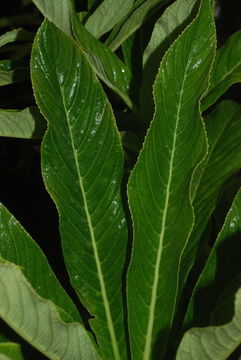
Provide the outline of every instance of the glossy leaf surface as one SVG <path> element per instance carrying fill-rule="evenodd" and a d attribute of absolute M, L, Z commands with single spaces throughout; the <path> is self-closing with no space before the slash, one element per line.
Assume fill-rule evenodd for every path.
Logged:
<path fill-rule="evenodd" d="M 56 0 L 33 0 L 33 2 L 38 8 L 43 15 L 43 16 L 48 18 L 50 20 L 58 27 L 63 31 L 70 35 L 71 35 L 71 1 L 69 0 L 60 0 L 62 1 Z"/>
<path fill-rule="evenodd" d="M 202 272 L 197 282 L 188 310 L 185 321 L 185 325 L 202 323 L 204 321 L 208 321 L 209 317 L 214 310 L 218 301 L 222 294 L 231 284 L 237 276 L 240 277 L 240 262 L 239 258 L 240 250 L 241 222 L 241 191 L 239 191 L 226 218 L 224 225 L 217 238 L 213 248 Z"/>
<path fill-rule="evenodd" d="M 156 77 L 162 58 L 169 47 L 177 37 L 191 21 L 195 14 L 193 15 L 195 9 L 200 1 L 186 0 L 177 0 L 165 10 L 162 16 L 156 22 L 149 42 L 143 54 L 143 76 L 140 94 L 141 115 L 144 131 L 148 127 L 153 115 L 154 105 L 152 94 L 152 89 L 155 77 Z"/>
<path fill-rule="evenodd" d="M 99 359 L 95 348 L 87 332 L 81 325 L 76 322 L 66 324 L 60 318 L 53 303 L 40 297 L 34 290 L 21 272 L 19 267 L 13 264 L 1 262 L 0 267 L 0 291 L 1 295 L 0 308 L 0 315 L 3 320 L 21 336 L 51 360 L 95 360 Z"/>
<path fill-rule="evenodd" d="M 188 331 L 184 336 L 178 350 L 176 360 L 204 360 L 208 359 L 213 360 L 219 360 L 228 359 L 233 352 L 241 343 L 241 290 L 240 288 L 235 297 L 235 314 L 231 322 L 222 326 L 202 328 L 195 328 Z"/>
<path fill-rule="evenodd" d="M 46 129 L 46 121 L 40 113 L 37 107 L 30 107 L 20 111 L 12 110 L 0 110 L 0 136 L 11 137 L 24 138 L 28 139 L 32 138 L 42 138 Z"/>
<path fill-rule="evenodd" d="M 215 103 L 218 98 L 225 93 L 225 92 L 231 85 L 241 81 L 241 59 L 240 55 L 241 49 L 241 31 L 238 31 L 231 36 L 226 42 L 217 52 L 213 67 L 210 80 L 210 85 L 208 91 L 206 95 L 202 101 L 202 110 L 206 110 L 210 106 Z"/>
<path fill-rule="evenodd" d="M 45 256 L 42 251 L 29 235 L 1 203 L 0 206 L 0 222 L 1 226 L 0 241 L 0 256 L 6 260 L 14 263 L 20 266 L 26 277 L 32 286 L 39 295 L 54 302 L 59 308 L 64 310 L 70 316 L 72 320 L 80 320 L 80 318 L 76 308 L 58 281 L 49 265 Z"/>
<path fill-rule="evenodd" d="M 127 66 L 120 60 L 118 56 L 111 51 L 105 44 L 99 41 L 90 34 L 80 22 L 77 13 L 73 11 L 73 31 L 76 38 L 80 44 L 84 51 L 88 59 L 94 70 L 101 80 L 105 82 L 105 84 L 117 93 L 124 101 L 130 108 L 133 108 L 133 104 L 129 96 L 129 91 L 130 85 L 132 78 L 129 70 Z"/>
<path fill-rule="evenodd" d="M 205 122 L 209 146 L 208 154 L 204 161 L 200 165 L 200 169 L 196 193 L 195 194 L 193 204 L 195 215 L 195 222 L 193 230 L 183 254 L 182 259 L 180 278 L 181 283 L 185 283 L 187 275 L 196 258 L 200 240 L 212 213 L 215 209 L 220 192 L 226 181 L 241 168 L 241 107 L 234 102 L 229 101 L 225 101 L 221 103 L 206 117 Z"/>
<path fill-rule="evenodd" d="M 129 11 L 132 7 L 134 0 L 103 0 L 99 6 L 95 11 L 88 19 L 85 25 L 86 29 L 90 32 L 97 38 L 101 37 L 104 34 L 109 31 L 128 14 Z M 108 13 L 108 16 L 105 15 Z"/>
<path fill-rule="evenodd" d="M 123 152 L 111 108 L 99 83 L 79 46 L 50 22 L 45 21 L 37 35 L 32 52 L 32 79 L 37 102 L 42 112 L 48 121 L 48 129 L 42 145 L 42 170 L 46 187 L 56 203 L 60 216 L 60 228 L 64 256 L 73 286 L 82 302 L 95 318 L 91 320 L 91 326 L 95 333 L 103 359 L 125 359 L 125 335 L 123 321 L 122 274 L 125 258 L 127 231 L 120 193 L 123 170 Z"/>
<path fill-rule="evenodd" d="M 151 359 L 153 348 L 159 342 L 158 352 L 160 359 L 165 349 L 165 343 L 172 320 L 178 286 L 178 275 L 181 255 L 192 228 L 194 218 L 189 196 L 190 185 L 192 174 L 199 161 L 205 139 L 204 129 L 199 110 L 199 100 L 207 86 L 209 70 L 212 62 L 215 48 L 215 32 L 211 6 L 210 2 L 203 1 L 197 17 L 186 29 L 165 55 L 161 64 L 154 87 L 154 95 L 156 107 L 156 111 L 137 163 L 130 178 L 128 189 L 130 207 L 134 225 L 134 240 L 132 257 L 128 275 L 128 295 L 129 325 L 133 359 Z"/>

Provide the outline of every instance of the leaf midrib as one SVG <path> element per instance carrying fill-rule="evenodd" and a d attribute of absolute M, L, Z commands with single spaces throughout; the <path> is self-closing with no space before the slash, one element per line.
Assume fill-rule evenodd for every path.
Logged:
<path fill-rule="evenodd" d="M 148 324 L 146 336 L 145 349 L 144 347 L 143 360 L 149 360 L 151 352 L 152 344 L 152 336 L 153 328 L 155 317 L 155 310 L 157 294 L 159 274 L 160 270 L 162 251 L 162 247 L 165 234 L 166 226 L 166 222 L 168 210 L 169 201 L 171 184 L 172 179 L 173 167 L 176 146 L 177 134 L 177 130 L 179 125 L 181 105 L 182 103 L 182 99 L 184 91 L 184 87 L 186 76 L 188 66 L 186 66 L 183 78 L 182 86 L 180 92 L 179 102 L 177 110 L 175 130 L 174 133 L 172 150 L 170 162 L 168 179 L 166 191 L 166 196 L 161 226 L 161 230 L 158 250 L 157 255 L 157 259 L 155 267 L 154 278 L 151 299 Z"/>
<path fill-rule="evenodd" d="M 83 197 L 84 207 L 90 234 L 92 247 L 93 249 L 94 257 L 96 261 L 97 272 L 100 284 L 104 307 L 107 320 L 107 324 L 109 331 L 114 357 L 115 360 L 122 360 L 120 355 L 116 336 L 108 300 L 107 293 L 105 285 L 104 278 L 101 266 L 101 262 L 99 256 L 95 237 L 94 228 L 91 217 L 89 209 L 83 182 L 83 178 L 81 175 L 76 151 L 74 145 L 73 136 L 67 109 L 62 89 L 58 71 L 56 66 L 56 73 L 61 96 L 66 118 L 71 141 L 71 144 L 73 152 L 75 163 L 76 168 L 78 176 L 78 180 L 81 192 Z"/>

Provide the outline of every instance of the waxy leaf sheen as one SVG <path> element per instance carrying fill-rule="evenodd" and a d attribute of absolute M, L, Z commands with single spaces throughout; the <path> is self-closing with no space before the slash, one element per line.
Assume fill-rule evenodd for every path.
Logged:
<path fill-rule="evenodd" d="M 125 332 L 123 319 L 122 274 L 126 255 L 127 227 L 121 201 L 121 185 L 123 170 L 123 151 L 111 107 L 102 88 L 79 45 L 46 19 L 38 33 L 34 43 L 32 55 L 32 80 L 37 103 L 48 122 L 48 129 L 42 145 L 42 173 L 47 188 L 57 206 L 59 213 L 63 253 L 72 284 L 82 302 L 94 318 L 89 322 L 96 335 L 102 358 L 113 360 L 126 358 Z"/>
<path fill-rule="evenodd" d="M 130 208 L 134 226 L 134 238 L 132 258 L 128 273 L 127 289 L 129 320 L 129 327 L 133 360 L 151 359 L 153 355 L 153 349 L 157 351 L 158 357 L 162 358 L 168 336 L 168 330 L 172 323 L 178 287 L 178 278 L 180 259 L 193 225 L 194 217 L 190 199 L 190 184 L 193 172 L 203 156 L 203 145 L 205 141 L 204 128 L 199 109 L 200 98 L 205 91 L 208 84 L 209 72 L 213 60 L 215 48 L 215 30 L 210 1 L 201 1 L 200 11 L 197 16 L 173 44 L 163 58 L 154 86 L 154 97 L 156 108 L 155 114 L 136 165 L 131 175 L 128 187 L 128 193 Z"/>

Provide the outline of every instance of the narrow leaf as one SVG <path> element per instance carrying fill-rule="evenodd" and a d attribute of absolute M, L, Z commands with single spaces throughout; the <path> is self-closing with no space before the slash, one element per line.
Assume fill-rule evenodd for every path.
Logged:
<path fill-rule="evenodd" d="M 75 36 L 85 53 L 91 65 L 96 73 L 100 78 L 108 86 L 118 94 L 132 110 L 134 106 L 129 96 L 129 90 L 132 79 L 129 69 L 127 67 L 106 45 L 99 41 L 90 34 L 80 22 L 77 13 L 73 11 L 73 31 Z"/>
<path fill-rule="evenodd" d="M 30 107 L 20 111 L 12 110 L 0 110 L 0 136 L 10 137 L 25 138 L 27 139 L 42 138 L 46 129 L 46 121 L 40 113 L 37 107 Z"/>
<path fill-rule="evenodd" d="M 90 32 L 97 38 L 101 37 L 104 34 L 109 31 L 129 13 L 129 11 L 132 7 L 134 0 L 103 0 L 99 6 L 95 11 L 88 19 L 85 25 L 86 29 Z M 105 15 L 108 14 L 108 16 Z"/>
<path fill-rule="evenodd" d="M 192 174 L 199 161 L 205 139 L 203 123 L 199 111 L 199 101 L 208 84 L 209 71 L 214 54 L 215 46 L 215 31 L 210 2 L 204 0 L 197 17 L 186 29 L 165 55 L 161 64 L 154 87 L 154 98 L 156 106 L 156 111 L 137 163 L 131 175 L 128 187 L 129 202 L 134 225 L 134 241 L 132 258 L 128 274 L 128 294 L 129 326 L 133 359 L 150 359 L 153 355 L 153 347 L 158 344 L 159 357 L 163 356 L 168 334 L 172 321 L 178 287 L 178 276 L 181 254 L 192 229 L 194 217 L 190 201 L 189 192 Z"/>
<path fill-rule="evenodd" d="M 32 79 L 37 102 L 49 125 L 42 147 L 42 170 L 46 187 L 56 203 L 60 216 L 60 230 L 64 255 L 72 284 L 81 300 L 95 318 L 90 322 L 94 331 L 104 359 L 115 359 L 126 358 L 125 334 L 123 321 L 122 274 L 125 258 L 127 231 L 120 193 L 123 170 L 123 152 L 111 108 L 101 87 L 79 46 L 50 22 L 45 21 L 39 31 L 34 44 L 32 56 Z"/>
<path fill-rule="evenodd" d="M 0 267 L 0 292 L 1 296 L 0 305 L 0 315 L 2 319 L 22 337 L 51 360 L 96 360 L 99 358 L 87 332 L 79 323 L 64 323 L 59 317 L 55 307 L 52 302 L 42 298 L 37 294 L 23 275 L 18 267 L 14 264 L 1 262 Z"/>
<path fill-rule="evenodd" d="M 13 360 L 24 360 L 23 356 L 22 355 L 21 349 L 19 344 L 11 342 L 7 342 L 3 343 L 0 343 L 0 360 L 1 360 L 1 356 L 4 355 L 9 357 Z"/>
<path fill-rule="evenodd" d="M 213 68 L 211 75 L 210 84 L 208 91 L 206 95 L 202 101 L 202 110 L 205 110 L 209 107 L 216 102 L 216 101 L 231 85 L 241 81 L 241 59 L 240 55 L 241 49 L 241 31 L 237 31 L 239 32 L 234 33 L 220 49 L 218 49 L 214 63 Z"/>
<path fill-rule="evenodd" d="M 5 60 L 1 60 L 0 63 L 0 86 L 11 84 L 15 82 L 23 81 L 29 79 L 29 67 L 27 63 L 26 62 L 18 61 Z"/>
<path fill-rule="evenodd" d="M 216 206 L 220 192 L 226 182 L 231 176 L 239 171 L 241 167 L 241 107 L 234 102 L 229 101 L 225 101 L 221 103 L 206 117 L 205 122 L 209 146 L 208 154 L 204 161 L 200 164 L 201 170 L 199 174 L 197 188 L 194 198 L 193 204 L 195 215 L 195 224 L 182 257 L 180 281 L 184 285 L 187 276 L 198 255 L 197 251 L 199 247 L 201 237 Z"/>
<path fill-rule="evenodd" d="M 208 359 L 213 360 L 220 360 L 227 359 L 241 343 L 241 289 L 239 289 L 235 297 L 235 314 L 231 322 L 222 326 L 202 328 L 195 328 L 188 331 L 184 336 L 178 350 L 176 360 L 187 360 L 191 359 L 196 360 L 204 360 Z"/>
<path fill-rule="evenodd" d="M 136 8 L 126 20 L 120 28 L 117 33 L 117 34 L 111 42 L 110 41 L 109 47 L 114 51 L 131 35 L 152 15 L 164 5 L 168 0 L 148 0 Z"/>
<path fill-rule="evenodd" d="M 219 299 L 223 292 L 229 287 L 231 282 L 240 274 L 240 247 L 241 225 L 241 189 L 236 196 L 234 201 L 224 223 L 223 227 L 218 236 L 209 257 L 197 282 L 190 302 L 185 321 L 185 326 L 192 324 L 203 324 L 204 321 L 208 321 L 211 314 L 214 310 Z"/>
<path fill-rule="evenodd" d="M 80 320 L 78 312 L 76 308 L 56 278 L 47 261 L 46 257 L 38 246 L 16 220 L 1 203 L 0 205 L 0 227 L 1 231 L 0 236 L 0 256 L 8 261 L 13 262 L 21 267 L 27 279 L 38 294 L 43 297 L 51 300 L 61 309 L 68 313 L 72 320 Z"/>
<path fill-rule="evenodd" d="M 192 0 L 177 0 L 165 10 L 162 16 L 156 22 L 149 42 L 143 54 L 143 78 L 140 93 L 140 103 L 141 109 L 140 113 L 142 120 L 142 125 L 145 130 L 147 129 L 152 118 L 154 110 L 154 104 L 152 94 L 152 87 L 160 65 L 161 60 L 167 50 L 177 37 L 193 19 L 195 14 L 197 11 L 197 3 L 199 6 L 199 0 L 194 1 Z"/>
<path fill-rule="evenodd" d="M 71 1 L 69 0 L 63 0 L 59 1 L 53 0 L 33 0 L 33 2 L 38 8 L 43 15 L 43 16 L 48 18 L 50 20 L 58 27 L 63 31 L 70 35 L 71 35 Z"/>
<path fill-rule="evenodd" d="M 25 42 L 29 42 L 33 41 L 34 37 L 35 36 L 31 33 L 21 28 L 20 28 L 9 31 L 0 36 L 0 47 L 1 47 L 9 43 L 15 42 L 16 41 L 20 41 L 20 42 L 24 41 Z"/>

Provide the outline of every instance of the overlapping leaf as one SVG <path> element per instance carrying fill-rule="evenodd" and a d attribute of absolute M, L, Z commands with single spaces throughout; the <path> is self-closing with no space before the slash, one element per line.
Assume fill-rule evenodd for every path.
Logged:
<path fill-rule="evenodd" d="M 190 201 L 189 193 L 192 174 L 200 159 L 205 139 L 203 124 L 199 111 L 199 100 L 207 86 L 210 67 L 213 59 L 215 47 L 215 31 L 211 5 L 209 1 L 203 1 L 198 15 L 171 47 L 163 59 L 154 87 L 156 110 L 151 126 L 146 137 L 143 149 L 129 181 L 128 192 L 131 212 L 134 225 L 134 240 L 132 257 L 128 275 L 128 296 L 129 326 L 133 359 L 150 359 L 153 355 L 153 347 L 158 345 L 158 357 L 162 357 L 165 350 L 165 343 L 172 320 L 178 286 L 178 276 L 181 254 L 192 229 L 194 216 Z"/>
<path fill-rule="evenodd" d="M 239 191 L 226 218 L 225 222 L 212 250 L 203 270 L 198 280 L 191 300 L 189 306 L 185 321 L 185 325 L 193 324 L 198 325 L 204 321 L 208 321 L 211 314 L 214 310 L 223 292 L 226 291 L 236 277 L 240 278 L 240 260 L 239 256 L 241 247 L 240 245 L 241 227 L 241 191 Z M 236 291 L 239 286 L 236 281 Z"/>
<path fill-rule="evenodd" d="M 11 137 L 24 138 L 28 139 L 33 138 L 42 138 L 46 129 L 46 121 L 40 113 L 37 107 L 30 107 L 20 111 L 12 110 L 0 110 L 0 136 Z"/>
<path fill-rule="evenodd" d="M 123 171 L 123 152 L 110 105 L 99 83 L 79 46 L 50 22 L 45 21 L 39 31 L 34 44 L 32 56 L 32 78 L 35 94 L 39 107 L 48 121 L 48 129 L 42 145 L 42 168 L 44 180 L 47 188 L 56 203 L 60 216 L 60 227 L 64 256 L 73 286 L 81 300 L 95 318 L 91 320 L 91 326 L 95 333 L 103 358 L 112 360 L 126 358 L 125 334 L 123 320 L 122 277 L 127 237 L 127 232 L 120 191 Z"/>
<path fill-rule="evenodd" d="M 34 36 L 33 34 L 21 28 L 20 28 L 9 31 L 0 36 L 0 47 L 1 47 L 9 43 L 11 43 L 17 41 L 25 41 L 30 42 L 33 40 Z"/>
<path fill-rule="evenodd" d="M 0 291 L 1 295 L 0 306 L 0 315 L 3 320 L 26 340 L 51 360 L 99 360 L 97 352 L 87 332 L 81 325 L 76 322 L 65 324 L 59 317 L 55 307 L 52 302 L 41 298 L 34 290 L 15 264 L 7 263 L 1 261 L 0 268 Z"/>
<path fill-rule="evenodd" d="M 59 1 L 53 0 L 33 0 L 34 3 L 45 17 L 46 17 L 50 20 L 58 27 L 63 31 L 70 35 L 71 35 L 71 1 L 69 0 L 63 0 Z"/>
<path fill-rule="evenodd" d="M 99 6 L 95 11 L 88 19 L 85 25 L 86 29 L 90 32 L 97 38 L 101 37 L 104 34 L 109 31 L 128 14 L 135 0 L 103 0 Z M 108 16 L 105 15 L 108 13 Z"/>
<path fill-rule="evenodd" d="M 131 84 L 132 78 L 130 72 L 126 65 L 120 60 L 118 56 L 113 53 L 107 46 L 93 37 L 85 28 L 80 22 L 77 14 L 73 9 L 73 31 L 75 36 L 85 52 L 89 61 L 96 73 L 100 78 L 108 86 L 118 94 L 125 102 L 131 109 L 134 106 L 129 96 L 130 82 Z"/>
<path fill-rule="evenodd" d="M 17 82 L 30 79 L 29 78 L 29 67 L 27 63 L 26 62 L 18 61 L 5 60 L 1 60 L 0 63 L 0 86 L 11 84 L 15 82 Z"/>
<path fill-rule="evenodd" d="M 41 250 L 28 234 L 2 204 L 0 204 L 0 256 L 5 259 L 16 264 L 21 267 L 26 277 L 32 286 L 39 295 L 54 302 L 60 309 L 60 313 L 66 318 L 64 312 L 68 313 L 72 320 L 80 320 L 80 317 L 76 308 L 56 278 L 48 263 L 46 258 Z M 61 309 L 65 311 L 61 313 Z"/>
<path fill-rule="evenodd" d="M 193 230 L 182 257 L 180 280 L 182 284 L 186 282 L 186 277 L 198 254 L 199 241 L 207 225 L 211 215 L 215 208 L 221 190 L 228 178 L 229 178 L 241 168 L 241 107 L 236 103 L 229 101 L 225 101 L 220 104 L 206 117 L 205 122 L 209 144 L 209 148 L 208 155 L 200 166 L 200 170 L 198 180 L 197 189 L 195 193 L 193 204 L 195 215 L 195 224 Z"/>
<path fill-rule="evenodd" d="M 24 360 L 23 356 L 22 355 L 21 349 L 19 344 L 11 342 L 3 342 L 5 343 L 0 343 L 0 360 L 2 360 L 3 355 L 10 358 L 10 356 L 12 360 Z"/>
<path fill-rule="evenodd" d="M 217 52 L 212 71 L 211 75 L 210 84 L 208 91 L 202 102 L 202 110 L 206 109 L 214 103 L 231 85 L 241 81 L 241 59 L 240 55 L 241 49 L 241 31 L 238 31 L 231 36 L 227 41 Z"/>
<path fill-rule="evenodd" d="M 148 128 L 150 120 L 152 119 L 154 108 L 154 104 L 152 96 L 152 88 L 161 60 L 169 46 L 170 46 L 181 32 L 194 17 L 194 11 L 199 4 L 199 0 L 195 1 L 191 0 L 177 0 L 165 10 L 162 16 L 157 21 L 155 25 L 149 42 L 143 54 L 143 78 L 140 93 L 140 102 L 141 110 L 140 112 L 144 129 Z"/>

